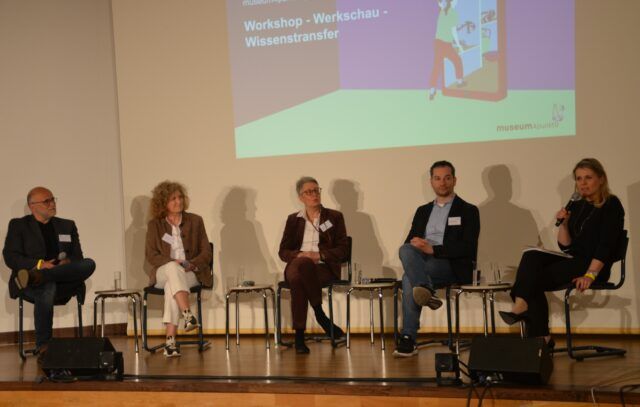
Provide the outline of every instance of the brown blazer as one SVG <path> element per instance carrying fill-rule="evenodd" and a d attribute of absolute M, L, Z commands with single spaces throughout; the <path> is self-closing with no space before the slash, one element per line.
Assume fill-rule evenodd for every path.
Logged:
<path fill-rule="evenodd" d="M 180 226 L 182 240 L 185 251 L 185 256 L 188 261 L 196 265 L 198 270 L 195 273 L 198 281 L 206 287 L 212 287 L 213 279 L 210 266 L 212 258 L 212 251 L 202 218 L 195 214 L 184 212 Z M 148 263 L 152 265 L 152 269 L 149 276 L 151 285 L 156 284 L 156 276 L 157 268 L 173 260 L 170 257 L 171 248 L 169 244 L 162 240 L 165 233 L 172 235 L 171 225 L 163 218 L 161 219 L 154 219 L 149 222 L 147 231 L 146 240 L 145 256 Z"/>
<path fill-rule="evenodd" d="M 341 264 L 348 260 L 349 252 L 349 247 L 344 218 L 341 212 L 334 210 L 322 207 L 320 214 L 320 225 L 329 220 L 333 226 L 325 231 L 319 233 L 319 249 L 321 258 L 330 268 L 333 274 L 339 279 L 341 275 Z M 295 259 L 300 250 L 304 235 L 305 223 L 305 219 L 297 216 L 299 212 L 296 212 L 288 216 L 280 245 L 279 256 L 282 261 L 288 263 Z"/>

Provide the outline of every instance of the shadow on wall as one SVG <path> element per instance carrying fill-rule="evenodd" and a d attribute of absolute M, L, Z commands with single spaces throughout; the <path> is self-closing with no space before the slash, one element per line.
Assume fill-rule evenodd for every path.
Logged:
<path fill-rule="evenodd" d="M 348 234 L 353 238 L 352 263 L 358 263 L 362 269 L 363 275 L 369 277 L 396 277 L 395 270 L 385 265 L 385 254 L 380 244 L 378 231 L 372 216 L 359 210 L 363 205 L 363 196 L 356 181 L 340 179 L 333 182 L 330 190 L 333 197 L 338 206 L 338 210 L 344 214 Z"/>
<path fill-rule="evenodd" d="M 138 196 L 132 199 L 130 210 L 131 218 L 131 223 L 127 228 L 125 232 L 125 244 L 126 248 L 125 252 L 126 268 L 127 288 L 135 289 L 145 287 L 149 285 L 149 274 L 151 267 L 145 260 L 145 247 L 149 207 L 151 198 L 147 196 Z"/>
<path fill-rule="evenodd" d="M 520 207 L 511 202 L 513 195 L 513 180 L 510 168 L 502 164 L 489 167 L 484 170 L 482 176 L 483 182 L 488 194 L 487 200 L 479 205 L 481 225 L 478 254 L 478 263 L 480 267 L 488 262 L 496 263 L 506 270 L 502 277 L 505 281 L 514 281 L 516 270 L 520 260 L 523 247 L 530 245 L 538 245 L 540 241 L 537 226 L 531 211 Z M 493 280 L 493 275 L 485 277 Z"/>
<path fill-rule="evenodd" d="M 221 282 L 224 292 L 231 284 L 236 284 L 242 280 L 252 280 L 258 283 L 271 284 L 276 281 L 279 275 L 276 271 L 276 266 L 272 258 L 268 255 L 269 251 L 266 242 L 262 225 L 255 220 L 256 206 L 256 190 L 237 187 L 233 187 L 222 194 L 224 196 L 220 212 L 221 224 L 219 253 Z"/>

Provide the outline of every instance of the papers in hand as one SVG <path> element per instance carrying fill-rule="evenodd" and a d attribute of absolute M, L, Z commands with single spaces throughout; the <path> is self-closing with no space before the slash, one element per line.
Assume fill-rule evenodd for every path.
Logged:
<path fill-rule="evenodd" d="M 567 253 L 562 252 L 560 251 L 556 251 L 544 248 L 544 247 L 531 246 L 527 246 L 523 249 L 523 253 L 525 252 L 532 251 L 536 251 L 550 254 L 566 258 L 572 258 L 573 256 Z"/>

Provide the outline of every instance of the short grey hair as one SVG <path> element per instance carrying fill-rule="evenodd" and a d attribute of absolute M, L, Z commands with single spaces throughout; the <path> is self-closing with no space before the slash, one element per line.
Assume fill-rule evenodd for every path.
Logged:
<path fill-rule="evenodd" d="M 299 196 L 305 183 L 314 183 L 317 185 L 319 185 L 318 181 L 314 178 L 309 176 L 302 176 L 296 183 L 296 191 Z"/>

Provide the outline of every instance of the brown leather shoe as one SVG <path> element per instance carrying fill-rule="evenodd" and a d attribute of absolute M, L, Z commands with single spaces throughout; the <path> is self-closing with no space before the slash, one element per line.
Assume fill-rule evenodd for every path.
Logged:
<path fill-rule="evenodd" d="M 25 289 L 28 285 L 29 281 L 29 271 L 26 269 L 20 269 L 16 274 L 15 278 L 15 282 L 19 289 L 21 290 Z"/>

